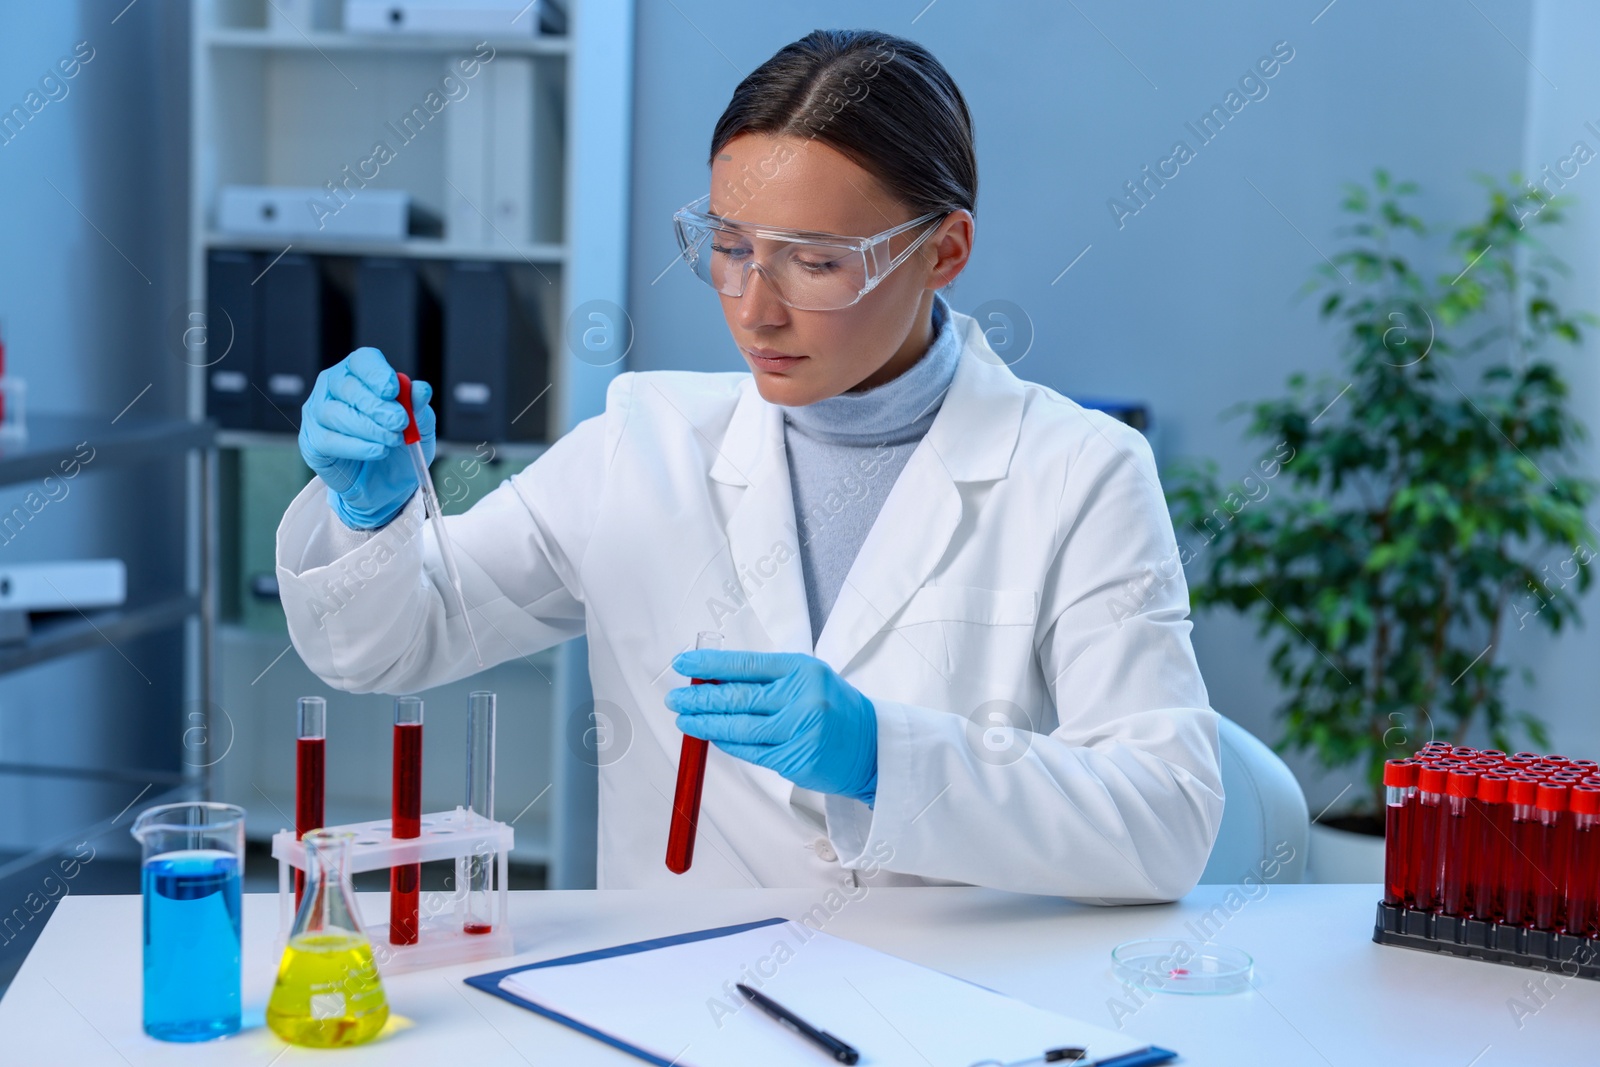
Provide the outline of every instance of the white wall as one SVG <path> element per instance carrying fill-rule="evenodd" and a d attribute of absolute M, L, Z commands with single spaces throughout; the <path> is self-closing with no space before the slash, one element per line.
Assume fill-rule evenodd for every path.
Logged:
<path fill-rule="evenodd" d="M 1591 152 L 1600 154 L 1600 72 L 1594 60 L 1600 45 L 1600 7 L 1583 0 L 1537 0 L 1527 49 L 1529 98 L 1524 155 L 1526 173 L 1543 178 L 1542 168 L 1574 154 L 1575 142 L 1583 141 Z M 1534 669 L 1538 684 L 1531 690 L 1517 692 L 1521 705 L 1542 714 L 1552 725 L 1552 749 L 1593 759 L 1600 750 L 1600 715 L 1596 715 L 1596 694 L 1600 692 L 1600 658 L 1594 654 L 1600 626 L 1600 587 L 1598 583 L 1583 599 L 1587 626 L 1550 638 L 1543 629 L 1507 627 L 1507 651 Z M 1580 167 L 1559 194 L 1573 198 L 1569 223 L 1550 247 L 1572 267 L 1572 277 L 1557 287 L 1557 297 L 1571 307 L 1600 312 L 1600 158 Z M 1574 412 L 1596 433 L 1600 433 L 1600 335 L 1591 330 L 1580 349 L 1560 349 L 1560 364 L 1570 383 Z M 1600 476 L 1600 449 L 1593 438 L 1580 450 L 1581 464 L 1593 477 Z M 1570 553 L 1550 552 L 1552 566 Z"/>

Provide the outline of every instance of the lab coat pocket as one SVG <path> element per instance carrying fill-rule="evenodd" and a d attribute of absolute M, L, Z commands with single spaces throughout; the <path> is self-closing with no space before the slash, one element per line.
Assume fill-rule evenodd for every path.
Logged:
<path fill-rule="evenodd" d="M 972 670 L 989 663 L 1004 645 L 1016 646 L 1021 634 L 1023 647 L 1032 647 L 1026 638 L 1037 615 L 1037 594 L 1029 590 L 996 590 L 970 586 L 926 586 L 915 592 L 894 622 L 893 629 L 922 654 L 938 672 L 953 694 L 959 675 L 970 679 Z M 1014 656 L 1000 655 L 1000 659 L 1010 661 Z"/>

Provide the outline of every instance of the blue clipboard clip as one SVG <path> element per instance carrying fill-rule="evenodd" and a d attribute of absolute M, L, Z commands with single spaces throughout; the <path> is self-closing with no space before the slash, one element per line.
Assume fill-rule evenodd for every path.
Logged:
<path fill-rule="evenodd" d="M 1176 1052 L 1155 1046 L 1146 1047 L 1105 1059 L 1089 1059 L 1087 1050 L 1082 1048 L 1066 1047 L 1047 1050 L 1039 1055 L 1020 1060 L 1005 1062 L 995 1059 L 989 1059 L 976 1062 L 970 1067 L 1028 1067 L 1035 1064 L 1062 1064 L 1071 1067 L 1142 1067 L 1169 1062 L 1177 1056 Z"/>

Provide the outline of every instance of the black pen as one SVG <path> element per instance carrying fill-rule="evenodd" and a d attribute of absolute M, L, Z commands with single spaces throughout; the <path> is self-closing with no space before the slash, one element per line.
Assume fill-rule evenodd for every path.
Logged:
<path fill-rule="evenodd" d="M 851 1065 L 858 1063 L 860 1053 L 852 1046 L 827 1032 L 815 1028 L 770 998 L 742 983 L 735 986 L 745 997 L 771 1017 L 826 1050 L 836 1062 Z"/>

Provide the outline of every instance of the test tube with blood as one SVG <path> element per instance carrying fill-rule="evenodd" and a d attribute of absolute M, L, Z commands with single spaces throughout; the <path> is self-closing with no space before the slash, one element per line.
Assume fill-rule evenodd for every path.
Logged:
<path fill-rule="evenodd" d="M 326 701 L 319 697 L 301 697 L 297 703 L 297 720 L 295 828 L 297 841 L 306 833 L 322 827 L 325 821 L 325 724 Z M 303 898 L 305 871 L 296 868 L 295 875 L 296 909 Z"/>
<path fill-rule="evenodd" d="M 421 796 L 423 701 L 418 697 L 407 696 L 396 699 L 394 707 L 393 747 L 393 780 L 391 806 L 391 836 L 398 840 L 419 838 L 421 834 Z M 391 867 L 389 940 L 393 944 L 414 944 L 418 942 L 420 864 L 402 864 Z"/>
<path fill-rule="evenodd" d="M 1539 825 L 1535 806 L 1540 782 L 1528 775 L 1516 775 L 1507 786 L 1507 799 L 1511 811 L 1507 860 L 1506 865 L 1505 922 L 1512 925 L 1528 925 L 1532 912 L 1531 896 L 1537 852 L 1535 832 Z"/>
<path fill-rule="evenodd" d="M 1537 815 L 1536 831 L 1537 851 L 1533 854 L 1540 867 L 1533 879 L 1531 925 L 1540 930 L 1560 930 L 1562 922 L 1562 910 L 1565 894 L 1568 836 L 1568 786 L 1562 783 L 1542 782 L 1539 786 L 1535 804 Z"/>
<path fill-rule="evenodd" d="M 686 735 L 682 738 L 665 865 L 674 873 L 684 874 L 692 864 L 704 776 L 709 744 L 703 739 Z M 697 634 L 696 649 L 720 649 L 722 645 L 721 633 L 714 631 L 705 631 Z M 713 679 L 690 678 L 691 685 L 721 683 Z"/>
<path fill-rule="evenodd" d="M 1415 862 L 1412 872 L 1414 906 L 1421 910 L 1438 910 L 1442 888 L 1442 854 L 1441 847 L 1442 817 L 1445 805 L 1445 788 L 1448 776 L 1447 768 L 1434 764 L 1424 766 L 1419 770 L 1414 839 L 1416 843 Z"/>
<path fill-rule="evenodd" d="M 1450 772 L 1447 779 L 1445 804 L 1441 810 L 1441 889 L 1440 910 L 1449 915 L 1465 917 L 1470 913 L 1473 880 L 1471 876 L 1475 865 L 1475 847 L 1479 833 L 1478 809 L 1475 802 L 1478 774 L 1473 770 L 1455 769 Z"/>
<path fill-rule="evenodd" d="M 1571 832 L 1569 844 L 1565 928 L 1569 933 L 1588 938 L 1600 937 L 1600 788 L 1588 785 L 1579 785 L 1572 788 L 1569 798 L 1571 818 Z"/>
<path fill-rule="evenodd" d="M 1492 772 L 1479 776 L 1477 803 L 1480 811 L 1478 844 L 1476 850 L 1472 916 L 1477 919 L 1498 922 L 1505 921 L 1505 869 L 1512 855 L 1508 844 L 1510 832 L 1510 808 L 1507 802 L 1508 775 Z"/>
<path fill-rule="evenodd" d="M 1384 772 L 1386 799 L 1385 828 L 1385 904 L 1409 906 L 1412 901 L 1410 871 L 1413 847 L 1412 836 L 1412 801 L 1415 795 L 1418 767 L 1415 761 L 1408 759 L 1387 760 Z"/>

